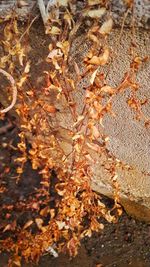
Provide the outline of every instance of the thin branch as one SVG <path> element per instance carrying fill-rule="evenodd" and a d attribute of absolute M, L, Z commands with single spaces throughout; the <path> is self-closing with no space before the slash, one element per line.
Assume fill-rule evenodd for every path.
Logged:
<path fill-rule="evenodd" d="M 48 14 L 47 16 L 45 5 L 43 0 L 38 0 L 38 3 L 40 11 L 44 24 L 46 24 L 46 23 L 48 19 Z"/>
<path fill-rule="evenodd" d="M 32 20 L 27 28 L 21 36 L 19 40 L 19 42 L 21 42 L 26 33 L 30 32 L 29 31 L 29 30 L 34 22 L 39 16 L 38 14 L 37 16 L 32 19 L 34 20 Z"/>
<path fill-rule="evenodd" d="M 12 86 L 12 101 L 10 105 L 6 108 L 0 111 L 2 113 L 6 113 L 12 109 L 16 103 L 17 99 L 17 89 L 14 78 L 7 72 L 4 70 L 0 68 L 0 74 L 1 72 L 4 76 L 8 77 L 7 78 L 10 82 Z"/>

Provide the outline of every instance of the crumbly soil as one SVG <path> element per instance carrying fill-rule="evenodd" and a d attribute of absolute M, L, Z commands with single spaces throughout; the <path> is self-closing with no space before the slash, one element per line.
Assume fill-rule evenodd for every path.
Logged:
<path fill-rule="evenodd" d="M 47 266 L 58 267 L 124 267 L 128 266 L 133 267 L 150 267 L 150 225 L 136 220 L 130 217 L 123 211 L 123 215 L 119 219 L 117 224 L 111 224 L 103 221 L 105 227 L 102 232 L 93 234 L 92 238 L 85 238 L 82 242 L 78 255 L 71 260 L 68 255 L 60 255 L 57 259 L 50 255 L 46 255 L 42 257 L 38 265 L 40 267 L 49 267 Z M 0 207 L 5 204 L 8 205 L 16 205 L 16 203 L 32 199 L 40 183 L 40 177 L 38 172 L 32 170 L 29 162 L 28 161 L 25 167 L 24 172 L 19 182 L 16 185 L 16 164 L 15 160 L 19 153 L 16 149 L 18 138 L 18 130 L 14 124 L 15 119 L 8 115 L 5 121 L 0 121 L 0 185 L 7 187 L 7 191 L 3 193 L 0 193 Z M 41 23 L 39 21 L 35 22 L 30 34 L 30 58 L 33 63 L 34 61 L 34 68 L 31 68 L 31 74 L 30 81 L 31 85 L 38 86 L 42 80 L 40 76 L 44 70 L 49 69 L 48 64 L 44 63 L 47 51 L 45 48 L 48 46 L 49 40 L 44 34 L 44 30 Z M 2 237 L 2 232 L 6 225 L 11 222 L 15 218 L 17 218 L 17 222 L 21 227 L 33 217 L 30 211 L 25 213 L 20 210 L 14 210 L 11 216 L 8 214 L 1 212 L 0 221 L 0 240 Z M 4 253 L 0 257 L 0 267 L 4 267 L 7 266 L 8 255 Z M 11 123 L 13 125 L 8 129 L 1 131 L 2 127 Z M 27 264 L 23 263 L 22 267 L 31 267 L 35 264 Z M 107 205 L 112 206 L 112 201 L 106 198 Z M 36 218 L 36 211 L 34 215 Z"/>

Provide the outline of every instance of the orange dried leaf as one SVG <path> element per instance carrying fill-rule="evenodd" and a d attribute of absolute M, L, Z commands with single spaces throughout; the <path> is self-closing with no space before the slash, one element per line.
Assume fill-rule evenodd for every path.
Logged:
<path fill-rule="evenodd" d="M 33 220 L 29 220 L 24 226 L 23 229 L 27 229 L 29 227 L 33 224 Z"/>
<path fill-rule="evenodd" d="M 21 267 L 21 257 L 17 255 L 16 255 L 13 260 L 13 266 Z"/>
<path fill-rule="evenodd" d="M 35 220 L 36 224 L 39 229 L 42 229 L 43 221 L 41 218 L 36 218 Z"/>
<path fill-rule="evenodd" d="M 16 171 L 18 174 L 22 174 L 23 173 L 23 169 L 20 167 L 18 167 Z"/>
<path fill-rule="evenodd" d="M 114 94 L 115 90 L 111 87 L 107 85 L 105 87 L 104 85 L 101 89 L 100 88 L 101 92 L 112 94 Z"/>
<path fill-rule="evenodd" d="M 48 112 L 51 113 L 56 113 L 56 109 L 53 105 L 45 104 L 44 103 L 43 109 Z"/>
<path fill-rule="evenodd" d="M 104 65 L 108 62 L 109 56 L 109 49 L 107 48 L 105 48 L 104 52 L 101 56 L 97 57 L 99 56 L 93 56 L 88 62 L 89 64 L 96 65 Z"/>
<path fill-rule="evenodd" d="M 95 139 L 97 139 L 101 136 L 100 135 L 99 131 L 96 126 L 92 126 L 92 133 Z"/>
<path fill-rule="evenodd" d="M 45 217 L 46 216 L 50 213 L 50 207 L 47 206 L 40 211 L 40 215 Z"/>

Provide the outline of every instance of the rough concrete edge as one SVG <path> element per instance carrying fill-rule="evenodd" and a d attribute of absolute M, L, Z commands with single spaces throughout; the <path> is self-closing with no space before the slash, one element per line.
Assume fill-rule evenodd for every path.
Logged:
<path fill-rule="evenodd" d="M 134 218 L 147 223 L 150 223 L 150 209 L 148 208 L 144 205 L 138 202 L 134 201 L 131 199 L 127 198 L 127 196 L 122 193 L 120 193 L 120 203 L 128 214 L 129 215 L 130 215 Z M 109 185 L 108 184 L 106 188 L 106 185 L 101 181 L 99 181 L 99 185 L 96 184 L 96 182 L 92 181 L 91 185 L 93 190 L 103 195 L 108 197 L 109 198 L 113 199 L 113 188 Z"/>

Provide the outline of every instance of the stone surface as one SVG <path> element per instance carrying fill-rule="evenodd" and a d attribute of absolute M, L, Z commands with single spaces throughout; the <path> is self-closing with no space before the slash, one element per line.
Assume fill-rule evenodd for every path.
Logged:
<path fill-rule="evenodd" d="M 108 143 L 108 148 L 111 154 L 124 163 L 124 168 L 118 166 L 117 171 L 118 178 L 117 179 L 120 189 L 120 194 L 121 202 L 129 213 L 143 220 L 150 222 L 150 138 L 150 128 L 145 128 L 143 119 L 139 121 L 135 119 L 135 114 L 127 104 L 127 101 L 132 90 L 127 89 L 126 91 L 118 94 L 113 101 L 113 110 L 115 113 L 115 117 L 108 115 L 104 116 L 104 132 L 110 137 L 110 141 Z M 111 67 L 104 67 L 103 71 L 108 71 L 107 80 L 111 86 L 117 86 L 123 78 L 125 72 L 128 70 L 131 60 L 129 53 L 129 49 L 131 40 L 131 31 L 125 31 L 122 37 L 121 43 L 117 43 L 120 33 L 119 29 L 112 32 L 109 38 L 109 44 L 112 48 L 114 54 L 114 58 Z M 101 193 L 110 197 L 113 197 L 114 189 L 110 174 L 105 168 L 107 161 L 104 155 L 100 155 L 91 151 L 89 152 L 94 160 L 93 169 L 92 185 L 93 189 Z M 137 95 L 141 100 L 148 99 L 148 102 L 142 106 L 142 110 L 145 116 L 148 118 L 150 117 L 150 93 L 149 88 L 150 66 L 149 61 L 141 67 L 136 78 L 139 84 L 139 90 L 137 91 Z M 137 31 L 135 36 L 138 46 L 136 50 L 136 55 L 143 57 L 150 55 L 150 33 L 145 31 Z M 59 110 L 57 117 L 57 125 L 68 128 L 68 132 L 72 129 L 73 124 L 69 110 L 60 106 L 58 106 Z M 85 88 L 88 84 L 88 78 L 78 84 L 78 91 L 73 95 L 78 105 L 78 111 L 80 112 L 83 108 Z M 86 46 L 86 41 L 79 35 L 79 40 L 75 40 L 74 48 L 79 44 L 81 50 L 77 49 L 78 53 L 72 54 L 73 58 L 71 62 L 75 60 L 81 62 L 81 54 L 79 58 L 79 53 L 84 54 L 82 50 L 87 50 L 88 44 Z M 71 150 L 71 141 L 67 132 L 63 131 L 58 131 L 62 147 L 66 152 L 67 155 Z"/>

